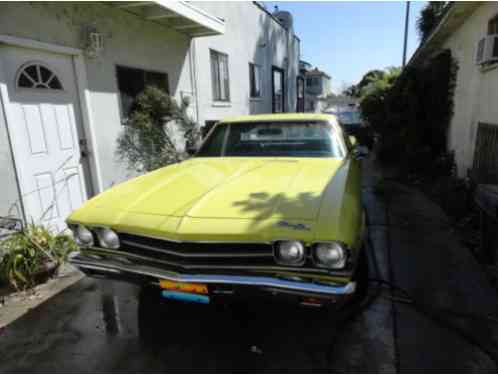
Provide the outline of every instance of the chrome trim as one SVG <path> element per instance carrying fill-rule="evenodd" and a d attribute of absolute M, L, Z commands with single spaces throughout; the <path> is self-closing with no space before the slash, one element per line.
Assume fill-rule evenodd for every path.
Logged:
<path fill-rule="evenodd" d="M 179 243 L 190 243 L 213 244 L 218 244 L 216 243 L 225 244 L 260 244 L 271 245 L 273 241 L 213 241 L 205 240 L 201 241 L 197 240 L 181 240 L 164 237 L 145 235 L 137 233 L 130 232 L 124 231 L 119 231 L 115 229 L 117 234 L 124 234 L 131 235 L 143 238 L 149 238 L 159 240 L 172 242 Z M 87 228 L 92 228 L 91 226 Z"/>
<path fill-rule="evenodd" d="M 115 250 L 104 248 L 90 247 L 83 249 L 87 252 L 95 251 L 97 254 L 103 254 L 108 256 L 123 257 L 140 260 L 152 262 L 187 269 L 218 269 L 248 270 L 246 269 L 255 270 L 280 271 L 295 272 L 311 272 L 314 274 L 329 274 L 329 270 L 322 268 L 291 268 L 291 266 L 284 267 L 272 266 L 243 265 L 234 265 L 212 264 L 207 265 L 191 264 L 183 264 L 173 261 L 168 261 L 160 259 L 152 258 L 122 251 L 120 250 Z M 88 256 L 91 254 L 81 254 L 84 256 Z"/>
<path fill-rule="evenodd" d="M 344 285 L 331 285 L 301 282 L 292 281 L 270 277 L 250 276 L 220 275 L 188 275 L 174 274 L 151 267 L 141 266 L 128 267 L 124 265 L 118 265 L 111 262 L 101 262 L 97 263 L 86 261 L 81 261 L 76 258 L 81 254 L 77 252 L 70 255 L 70 262 L 83 270 L 93 270 L 112 273 L 115 274 L 128 273 L 146 276 L 178 282 L 241 285 L 266 287 L 307 292 L 334 295 L 345 295 L 354 293 L 356 288 L 356 282 L 350 282 Z"/>
<path fill-rule="evenodd" d="M 121 243 L 145 249 L 159 252 L 171 255 L 188 258 L 191 257 L 193 258 L 198 257 L 207 257 L 211 258 L 222 257 L 231 257 L 235 258 L 240 257 L 271 257 L 273 256 L 271 251 L 264 253 L 259 252 L 245 253 L 200 253 L 188 253 L 173 251 L 175 250 L 166 249 L 139 243 L 134 241 L 124 240 Z"/>
<path fill-rule="evenodd" d="M 85 227 L 89 229 L 106 227 L 115 231 L 118 235 L 123 234 L 131 235 L 140 237 L 144 238 L 148 238 L 166 241 L 178 243 L 192 243 L 215 244 L 219 243 L 222 244 L 262 244 L 271 245 L 272 241 L 218 241 L 212 240 L 214 241 L 206 240 L 201 241 L 191 240 L 184 240 L 172 239 L 167 237 L 163 237 L 147 235 L 126 231 L 122 231 L 117 229 L 110 226 L 100 225 L 85 225 Z M 66 225 L 84 225 L 84 224 L 76 222 L 68 221 Z"/>

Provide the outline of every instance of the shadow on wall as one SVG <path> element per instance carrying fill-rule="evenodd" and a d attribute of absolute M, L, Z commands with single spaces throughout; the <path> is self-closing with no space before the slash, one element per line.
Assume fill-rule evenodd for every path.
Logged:
<path fill-rule="evenodd" d="M 262 67 L 262 77 L 261 81 L 262 91 L 262 97 L 258 100 L 250 100 L 249 114 L 268 113 L 272 112 L 273 89 L 272 86 L 272 67 L 274 66 L 285 70 L 284 79 L 284 92 L 287 93 L 288 89 L 287 85 L 294 84 L 285 78 L 292 75 L 296 72 L 295 68 L 288 63 L 292 60 L 292 55 L 287 54 L 288 48 L 287 34 L 281 26 L 265 12 L 261 10 L 258 22 L 259 26 L 259 35 L 254 52 L 252 62 Z M 285 94 L 285 111 L 295 111 L 295 105 L 289 106 L 289 98 Z M 284 56 L 288 58 L 286 65 L 285 63 Z"/>

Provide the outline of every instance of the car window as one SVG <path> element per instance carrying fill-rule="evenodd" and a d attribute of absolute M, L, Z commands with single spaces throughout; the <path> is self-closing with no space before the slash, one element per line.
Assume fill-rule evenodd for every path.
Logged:
<path fill-rule="evenodd" d="M 201 148 L 196 155 L 197 156 L 212 157 L 221 156 L 227 130 L 227 126 L 220 125 L 215 127 L 211 133 L 206 137 L 208 137 Z"/>
<path fill-rule="evenodd" d="M 219 124 L 205 142 L 196 156 L 255 157 L 261 156 L 286 157 L 332 157 L 341 158 L 345 156 L 346 147 L 342 138 L 330 124 L 325 122 L 297 122 L 291 123 L 271 122 L 263 123 Z M 225 135 L 225 131 L 229 133 L 225 137 L 219 134 Z"/>

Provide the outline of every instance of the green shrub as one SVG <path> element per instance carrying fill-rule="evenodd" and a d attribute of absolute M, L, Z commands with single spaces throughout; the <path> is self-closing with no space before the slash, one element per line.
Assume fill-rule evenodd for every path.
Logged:
<path fill-rule="evenodd" d="M 54 235 L 47 229 L 42 226 L 31 224 L 24 231 L 12 235 L 0 243 L 3 254 L 0 264 L 0 277 L 6 281 L 16 289 L 20 290 L 33 287 L 38 283 L 43 281 L 65 261 L 69 253 L 78 249 L 77 245 L 69 235 Z"/>
<path fill-rule="evenodd" d="M 453 111 L 453 100 L 458 66 L 447 49 L 419 66 L 407 66 L 398 77 L 396 70 L 387 74 L 379 81 L 373 82 L 363 90 L 364 94 L 360 103 L 363 116 L 380 136 L 378 151 L 379 159 L 384 162 L 397 163 L 403 173 L 429 176 L 440 175 L 450 175 L 453 171 L 453 166 L 447 157 L 447 134 Z"/>
<path fill-rule="evenodd" d="M 199 126 L 186 114 L 189 103 L 185 98 L 179 106 L 174 98 L 170 97 L 165 91 L 153 86 L 148 86 L 137 98 L 134 105 L 134 109 L 126 125 L 118 137 L 116 154 L 119 160 L 123 161 L 129 170 L 134 172 L 145 173 L 170 164 L 179 162 L 187 157 L 187 153 L 176 147 L 180 138 L 184 139 L 186 147 L 195 145 L 199 137 Z M 168 126 L 169 121 L 177 126 Z"/>

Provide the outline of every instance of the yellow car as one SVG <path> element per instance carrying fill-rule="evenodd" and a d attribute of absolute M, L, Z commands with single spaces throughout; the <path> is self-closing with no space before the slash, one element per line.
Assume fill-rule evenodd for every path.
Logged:
<path fill-rule="evenodd" d="M 67 223 L 80 247 L 80 252 L 71 254 L 70 261 L 88 275 L 133 281 L 156 286 L 164 298 L 205 303 L 228 297 L 260 298 L 266 296 L 287 298 L 304 305 L 318 305 L 342 302 L 353 295 L 357 287 L 356 272 L 365 232 L 365 223 L 361 200 L 360 158 L 364 155 L 345 137 L 334 115 L 316 114 L 282 114 L 245 116 L 225 120 L 214 126 L 193 158 L 159 169 L 116 186 L 93 198 L 69 216 Z"/>

